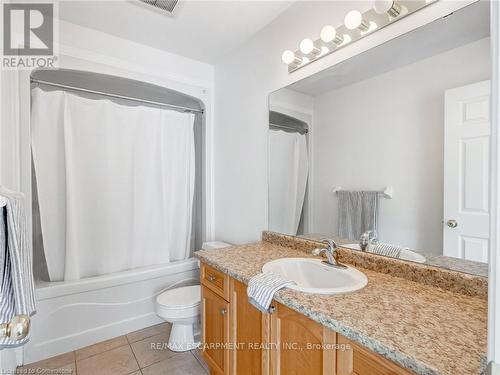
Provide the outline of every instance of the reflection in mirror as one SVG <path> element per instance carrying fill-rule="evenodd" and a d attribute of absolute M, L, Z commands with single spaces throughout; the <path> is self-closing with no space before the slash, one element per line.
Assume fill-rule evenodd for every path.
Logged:
<path fill-rule="evenodd" d="M 417 262 L 423 262 L 481 275 L 487 273 L 489 230 L 489 154 L 490 122 L 489 118 L 490 68 L 489 9 L 487 2 L 477 2 L 445 17 L 271 94 L 269 126 L 269 230 L 314 239 L 331 237 L 348 247 Z"/>

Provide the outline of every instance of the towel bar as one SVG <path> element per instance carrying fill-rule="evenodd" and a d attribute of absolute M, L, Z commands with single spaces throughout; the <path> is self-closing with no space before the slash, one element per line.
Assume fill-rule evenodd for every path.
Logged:
<path fill-rule="evenodd" d="M 9 323 L 0 323 L 0 337 L 8 337 L 14 340 L 21 340 L 27 336 L 29 332 L 30 326 L 30 317 L 26 315 L 15 315 Z"/>
<path fill-rule="evenodd" d="M 386 187 L 383 191 L 379 191 L 378 193 L 387 199 L 392 199 L 393 197 L 393 188 L 391 187 Z M 333 189 L 333 193 L 336 193 L 342 190 L 343 189 L 339 186 L 338 186 Z"/>

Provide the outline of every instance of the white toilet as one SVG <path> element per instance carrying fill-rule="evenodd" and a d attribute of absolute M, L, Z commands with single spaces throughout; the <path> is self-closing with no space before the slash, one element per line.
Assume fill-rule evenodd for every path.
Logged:
<path fill-rule="evenodd" d="M 173 351 L 180 352 L 191 350 L 195 348 L 197 344 L 194 340 L 194 333 L 193 326 L 199 321 L 201 298 L 201 289 L 200 285 L 181 287 L 168 290 L 157 296 L 156 303 L 156 313 L 166 321 L 172 324 L 168 345 L 169 349 Z M 218 241 L 208 242 L 203 244 L 202 249 L 209 250 L 223 248 L 231 246 L 230 244 Z"/>

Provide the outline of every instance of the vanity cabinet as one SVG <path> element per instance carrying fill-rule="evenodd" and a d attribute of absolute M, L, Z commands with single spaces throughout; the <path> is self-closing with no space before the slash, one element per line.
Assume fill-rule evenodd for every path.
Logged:
<path fill-rule="evenodd" d="M 271 361 L 272 374 L 280 375 L 297 374 L 335 374 L 335 348 L 330 345 L 335 345 L 336 337 L 336 333 L 300 314 L 280 304 L 275 304 L 275 311 L 271 316 L 271 321 L 270 332 L 272 345 L 271 356 Z"/>
<path fill-rule="evenodd" d="M 210 368 L 212 374 L 223 375 L 231 374 L 243 375 L 268 374 L 269 365 L 268 361 L 269 355 L 265 345 L 269 340 L 269 315 L 262 313 L 249 304 L 246 289 L 246 285 L 202 263 L 200 273 L 202 288 L 202 335 L 203 341 L 202 354 Z"/>
<path fill-rule="evenodd" d="M 263 314 L 249 303 L 246 292 L 246 285 L 202 263 L 200 273 L 202 288 L 202 337 L 203 345 L 202 354 L 214 375 L 335 375 L 410 375 L 413 374 L 388 360 L 297 312 L 281 304 L 274 304 L 275 311 L 271 314 Z"/>
<path fill-rule="evenodd" d="M 337 341 L 340 347 L 346 347 L 346 350 L 337 350 L 337 371 L 336 375 L 412 375 L 413 373 L 400 367 L 392 362 L 361 346 L 349 340 L 341 335 L 337 335 Z"/>
<path fill-rule="evenodd" d="M 230 343 L 229 332 L 230 332 L 229 309 L 229 304 L 225 299 L 205 286 L 202 289 L 202 333 L 203 341 L 205 345 L 202 351 L 203 355 L 213 374 L 228 374 L 229 364 L 229 348 L 223 346 L 224 343 Z"/>

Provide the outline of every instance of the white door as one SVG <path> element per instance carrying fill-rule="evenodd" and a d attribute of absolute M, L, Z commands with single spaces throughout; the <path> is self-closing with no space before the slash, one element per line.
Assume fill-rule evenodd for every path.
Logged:
<path fill-rule="evenodd" d="M 490 116 L 490 81 L 481 82 L 445 91 L 444 183 L 444 255 L 464 259 L 483 262 L 488 262 L 489 231 L 490 214 L 489 209 L 489 184 L 490 138 L 491 125 Z"/>

